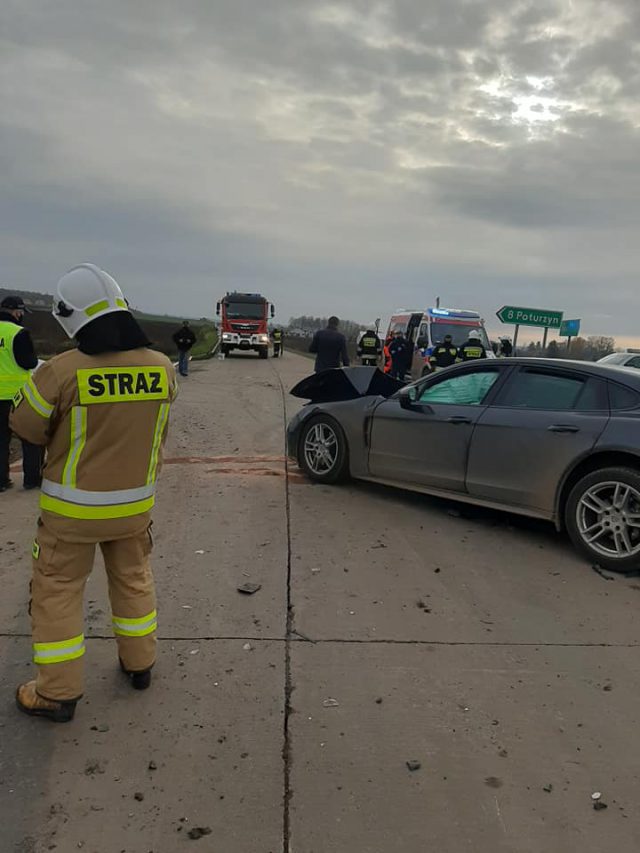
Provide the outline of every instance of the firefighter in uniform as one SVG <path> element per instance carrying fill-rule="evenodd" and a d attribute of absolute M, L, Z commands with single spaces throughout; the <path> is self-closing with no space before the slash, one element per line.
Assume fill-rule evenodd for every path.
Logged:
<path fill-rule="evenodd" d="M 442 344 L 438 344 L 433 350 L 429 358 L 430 367 L 433 371 L 453 365 L 458 359 L 458 351 L 453 342 L 452 335 L 446 334 Z"/>
<path fill-rule="evenodd" d="M 467 342 L 461 346 L 458 352 L 458 356 L 459 360 L 464 362 L 481 359 L 487 359 L 486 349 L 482 342 L 480 332 L 474 329 L 470 331 Z"/>
<path fill-rule="evenodd" d="M 382 350 L 382 344 L 378 335 L 375 330 L 367 330 L 362 336 L 358 345 L 357 353 L 361 360 L 362 366 L 377 366 Z"/>
<path fill-rule="evenodd" d="M 53 312 L 69 337 L 77 339 L 77 348 L 57 356 L 40 367 L 14 399 L 11 428 L 24 439 L 47 447 L 47 460 L 43 477 L 37 535 L 34 545 L 30 608 L 37 679 L 18 686 L 16 701 L 22 712 L 60 722 L 70 721 L 83 691 L 83 657 L 85 653 L 83 622 L 83 593 L 99 543 L 107 572 L 113 624 L 122 669 L 135 689 L 147 689 L 156 655 L 156 598 L 150 564 L 150 517 L 170 406 L 176 392 L 176 375 L 168 358 L 148 348 L 148 341 L 130 312 L 118 284 L 105 272 L 92 264 L 82 264 L 65 275 L 58 283 Z"/>
<path fill-rule="evenodd" d="M 283 355 L 283 333 L 281 329 L 275 328 L 273 332 L 272 336 L 274 348 L 274 357 L 276 358 Z"/>

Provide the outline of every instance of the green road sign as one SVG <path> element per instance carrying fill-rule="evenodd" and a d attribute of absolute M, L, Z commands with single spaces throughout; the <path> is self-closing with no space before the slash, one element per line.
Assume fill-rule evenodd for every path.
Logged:
<path fill-rule="evenodd" d="M 560 329 L 563 318 L 563 312 L 514 306 L 505 306 L 496 313 L 501 322 L 506 324 Z"/>
<path fill-rule="evenodd" d="M 575 319 L 573 320 L 564 320 L 560 327 L 559 336 L 564 337 L 577 337 L 580 333 L 581 319 Z"/>

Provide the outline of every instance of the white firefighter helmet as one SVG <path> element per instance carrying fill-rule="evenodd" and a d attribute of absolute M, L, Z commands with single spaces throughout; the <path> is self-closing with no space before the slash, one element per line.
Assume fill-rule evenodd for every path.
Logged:
<path fill-rule="evenodd" d="M 480 333 L 477 329 L 473 329 L 469 332 L 468 339 L 471 340 L 476 340 L 480 341 L 481 337 Z"/>
<path fill-rule="evenodd" d="M 73 268 L 60 279 L 57 285 L 53 309 L 54 316 L 69 337 L 73 338 L 84 326 L 101 316 L 120 311 L 128 311 L 128 305 L 118 284 L 110 275 L 92 263 L 83 263 Z"/>
<path fill-rule="evenodd" d="M 507 335 L 502 335 L 499 339 L 503 342 L 511 342 L 511 337 Z"/>

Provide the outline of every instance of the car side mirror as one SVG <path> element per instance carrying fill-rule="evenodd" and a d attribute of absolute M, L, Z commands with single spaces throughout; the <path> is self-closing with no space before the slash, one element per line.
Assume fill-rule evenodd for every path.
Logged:
<path fill-rule="evenodd" d="M 270 309 L 271 318 L 274 318 L 275 316 L 275 305 L 271 304 Z"/>
<path fill-rule="evenodd" d="M 410 386 L 400 390 L 398 393 L 398 401 L 402 409 L 411 410 L 415 408 L 417 401 L 417 391 L 415 386 Z"/>
<path fill-rule="evenodd" d="M 219 301 L 216 305 L 216 315 L 219 316 L 220 316 L 221 310 L 221 305 Z"/>

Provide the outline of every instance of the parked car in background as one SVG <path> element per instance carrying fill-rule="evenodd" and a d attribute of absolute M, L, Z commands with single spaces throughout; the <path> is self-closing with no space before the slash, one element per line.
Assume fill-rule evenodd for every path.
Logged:
<path fill-rule="evenodd" d="M 309 403 L 291 420 L 288 432 L 289 453 L 312 480 L 335 484 L 348 476 L 549 520 L 567 531 L 577 549 L 589 560 L 609 569 L 626 572 L 640 568 L 640 373 L 600 364 L 545 359 L 511 358 L 455 365 L 409 385 L 387 398 L 363 392 L 363 396 L 348 401 L 336 393 L 335 402 Z M 330 399 L 327 376 L 322 377 L 322 395 L 315 399 Z M 305 399 L 313 399 L 313 382 L 306 381 Z"/>
<path fill-rule="evenodd" d="M 598 364 L 606 364 L 614 366 L 640 369 L 640 349 L 628 349 L 623 352 L 617 352 L 606 356 L 598 360 Z"/>

